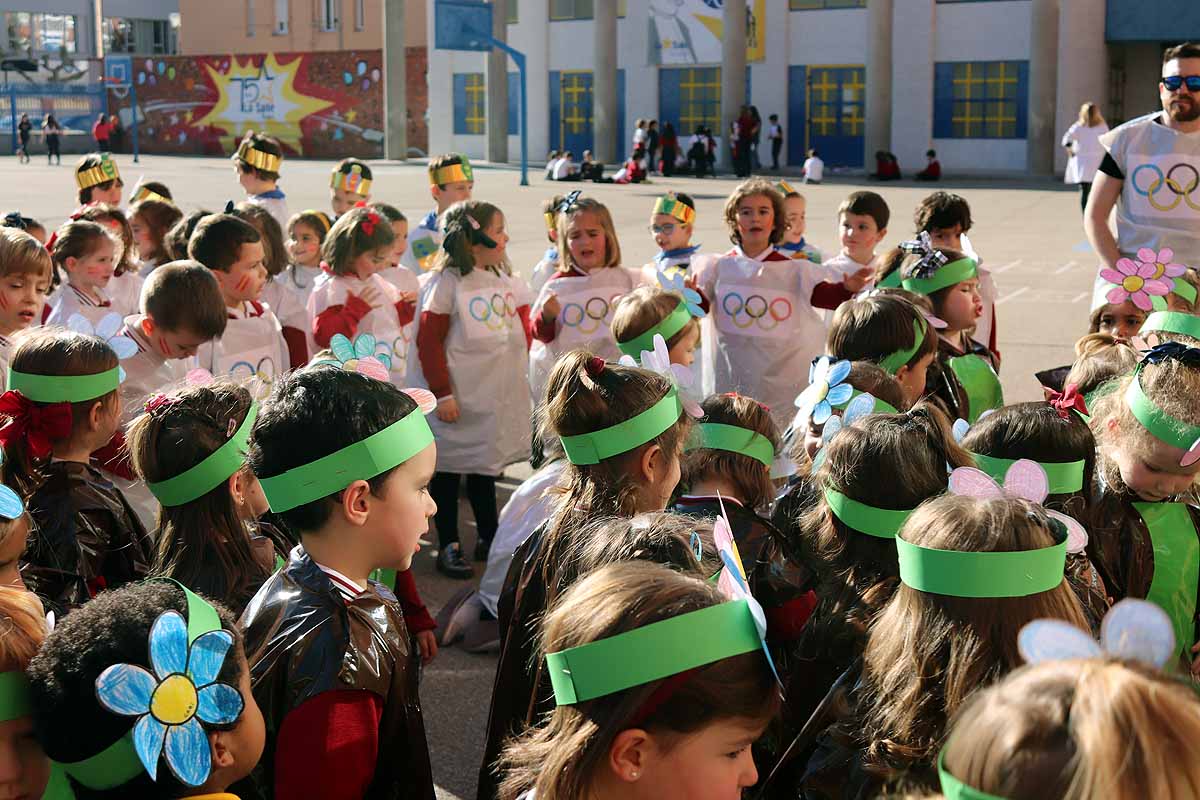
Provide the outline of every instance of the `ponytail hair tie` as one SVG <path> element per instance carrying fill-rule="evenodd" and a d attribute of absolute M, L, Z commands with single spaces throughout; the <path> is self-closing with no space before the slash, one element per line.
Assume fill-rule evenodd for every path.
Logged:
<path fill-rule="evenodd" d="M 597 379 L 602 374 L 606 368 L 606 361 L 602 358 L 593 356 L 585 363 L 585 370 L 589 377 L 593 379 Z"/>

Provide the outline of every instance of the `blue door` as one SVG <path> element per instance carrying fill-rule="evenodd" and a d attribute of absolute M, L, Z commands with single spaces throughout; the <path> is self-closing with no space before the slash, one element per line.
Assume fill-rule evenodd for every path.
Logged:
<path fill-rule="evenodd" d="M 570 150 L 576 161 L 580 160 L 584 150 L 592 150 L 594 145 L 593 112 L 593 73 L 589 71 L 564 71 L 549 72 L 550 91 L 549 138 L 551 150 Z M 623 161 L 625 152 L 625 70 L 617 70 L 617 125 L 618 129 L 617 158 Z"/>
<path fill-rule="evenodd" d="M 827 166 L 861 167 L 864 163 L 864 66 L 808 66 L 806 76 L 807 148 L 816 148 Z"/>

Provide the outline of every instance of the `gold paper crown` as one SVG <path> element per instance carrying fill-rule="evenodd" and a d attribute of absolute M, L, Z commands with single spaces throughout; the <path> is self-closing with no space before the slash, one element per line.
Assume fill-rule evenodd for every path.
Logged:
<path fill-rule="evenodd" d="M 557 215 L 554 211 L 544 212 L 544 217 L 548 231 L 552 231 L 556 230 L 557 220 Z"/>
<path fill-rule="evenodd" d="M 155 200 L 173 204 L 172 200 L 149 189 L 143 186 L 139 186 L 135 191 L 130 201 L 131 204 L 147 200 Z"/>
<path fill-rule="evenodd" d="M 314 209 L 307 209 L 299 213 L 303 215 L 310 215 L 316 217 L 323 227 L 324 234 L 328 234 L 331 226 L 331 223 L 327 214 L 322 211 Z"/>
<path fill-rule="evenodd" d="M 101 160 L 99 165 L 90 168 L 76 173 L 77 187 L 82 190 L 108 182 L 121 179 L 117 165 L 106 152 L 100 156 Z"/>
<path fill-rule="evenodd" d="M 363 176 L 361 164 L 351 164 L 350 172 L 334 171 L 331 176 L 331 188 L 336 190 L 349 191 L 364 197 L 369 196 L 371 180 Z"/>
<path fill-rule="evenodd" d="M 473 169 L 467 157 L 460 155 L 461 163 L 453 164 L 430 170 L 430 185 L 443 186 L 450 183 L 463 182 L 473 182 Z"/>
<path fill-rule="evenodd" d="M 695 209 L 679 200 L 673 193 L 658 198 L 654 207 L 653 214 L 669 214 L 684 225 L 693 223 L 695 219 Z"/>
<path fill-rule="evenodd" d="M 241 141 L 233 159 L 242 161 L 262 171 L 278 173 L 282 160 L 280 156 L 265 152 L 254 147 L 250 139 L 246 138 Z"/>
<path fill-rule="evenodd" d="M 786 181 L 782 180 L 778 182 L 777 187 L 779 190 L 785 197 L 790 194 L 796 193 L 796 190 Z"/>

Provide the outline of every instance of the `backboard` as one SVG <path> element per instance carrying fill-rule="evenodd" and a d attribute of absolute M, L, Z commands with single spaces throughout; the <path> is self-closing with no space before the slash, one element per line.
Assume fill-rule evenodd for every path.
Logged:
<path fill-rule="evenodd" d="M 439 49 L 476 51 L 487 51 L 491 49 L 493 7 L 490 3 L 467 0 L 437 0 L 435 7 L 435 47 Z"/>
<path fill-rule="evenodd" d="M 113 56 L 109 55 L 104 58 L 105 80 L 112 88 L 131 85 L 132 81 L 133 69 L 131 56 Z"/>

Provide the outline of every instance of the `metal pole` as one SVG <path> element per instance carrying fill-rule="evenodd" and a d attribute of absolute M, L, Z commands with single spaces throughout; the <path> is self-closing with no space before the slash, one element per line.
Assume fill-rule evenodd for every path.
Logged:
<path fill-rule="evenodd" d="M 402 161 L 407 159 L 407 78 L 405 33 L 406 29 L 405 10 L 406 0 L 384 0 L 383 7 L 384 41 L 383 55 L 384 77 L 384 118 L 385 140 L 384 155 L 386 159 Z"/>
<path fill-rule="evenodd" d="M 133 157 L 133 163 L 140 163 L 139 151 L 138 128 L 137 98 L 136 93 L 136 82 L 130 79 L 129 86 L 129 93 L 131 105 L 131 137 Z"/>
<path fill-rule="evenodd" d="M 511 56 L 518 69 L 520 84 L 520 105 L 519 109 L 520 119 L 521 175 L 520 185 L 528 187 L 528 115 L 527 100 L 528 96 L 527 85 L 526 58 L 524 54 L 514 49 L 505 42 L 490 37 L 490 43 L 496 48 Z"/>
<path fill-rule="evenodd" d="M 507 54 L 503 49 L 495 46 L 487 53 L 486 70 L 487 116 L 487 143 L 486 152 L 487 160 L 494 163 L 506 163 L 508 159 L 508 139 Z M 507 26 L 507 0 L 492 0 L 492 26 L 491 37 L 493 42 L 506 42 Z"/>

